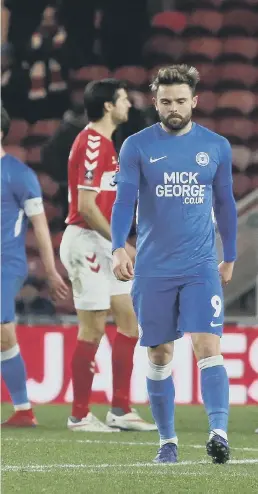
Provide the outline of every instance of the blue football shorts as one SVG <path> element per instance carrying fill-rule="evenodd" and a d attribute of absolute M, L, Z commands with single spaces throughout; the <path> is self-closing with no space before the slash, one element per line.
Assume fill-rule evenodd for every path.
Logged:
<path fill-rule="evenodd" d="M 158 345 L 173 341 L 183 336 L 184 332 L 195 333 L 209 333 L 222 336 L 224 317 L 223 291 L 218 270 L 211 270 L 204 276 L 192 276 L 177 278 L 164 278 L 136 277 L 133 284 L 132 295 L 134 309 L 138 320 L 139 330 L 140 345 L 149 347 Z"/>
<path fill-rule="evenodd" d="M 22 287 L 25 280 L 24 276 L 16 276 L 9 273 L 2 273 L 1 276 L 1 323 L 4 324 L 15 321 L 15 299 L 17 295 Z"/>

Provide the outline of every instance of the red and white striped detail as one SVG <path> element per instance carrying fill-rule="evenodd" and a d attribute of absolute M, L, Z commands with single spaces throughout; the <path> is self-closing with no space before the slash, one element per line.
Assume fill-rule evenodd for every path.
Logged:
<path fill-rule="evenodd" d="M 84 164 L 85 164 L 85 168 L 90 171 L 94 170 L 97 166 L 98 162 L 97 158 L 99 157 L 101 140 L 101 136 L 96 136 L 89 134 L 88 139 L 86 151 L 86 158 Z"/>
<path fill-rule="evenodd" d="M 100 265 L 97 259 L 96 253 L 91 254 L 93 255 L 86 256 L 86 258 L 88 262 L 90 268 L 92 272 L 98 273 L 100 269 Z"/>

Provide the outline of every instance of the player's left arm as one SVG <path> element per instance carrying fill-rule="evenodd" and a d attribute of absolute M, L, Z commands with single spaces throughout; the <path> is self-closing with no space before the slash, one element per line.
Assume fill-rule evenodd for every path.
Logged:
<path fill-rule="evenodd" d="M 223 281 L 227 283 L 231 280 L 233 272 L 234 263 L 237 257 L 237 212 L 235 200 L 233 194 L 232 181 L 232 153 L 230 143 L 224 138 L 220 146 L 220 161 L 214 178 L 213 185 L 214 211 L 223 246 L 224 260 L 219 267 L 220 273 Z"/>
<path fill-rule="evenodd" d="M 68 293 L 68 289 L 62 278 L 59 274 L 56 269 L 53 249 L 49 230 L 43 204 L 41 190 L 38 180 L 34 172 L 28 168 L 20 177 L 19 184 L 16 188 L 16 195 L 20 205 L 26 215 L 31 221 L 36 239 L 40 254 L 41 259 L 44 266 L 51 289 L 56 297 L 64 299 Z"/>

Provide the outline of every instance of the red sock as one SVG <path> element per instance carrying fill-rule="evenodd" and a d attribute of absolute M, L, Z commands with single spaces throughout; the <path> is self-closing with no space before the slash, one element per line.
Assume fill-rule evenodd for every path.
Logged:
<path fill-rule="evenodd" d="M 112 408 L 121 408 L 126 413 L 131 412 L 130 403 L 130 385 L 133 366 L 133 359 L 135 346 L 139 338 L 131 338 L 117 332 L 114 342 L 112 352 L 113 387 L 113 393 Z"/>
<path fill-rule="evenodd" d="M 77 340 L 77 344 L 72 361 L 72 379 L 74 396 L 72 410 L 72 415 L 77 418 L 80 419 L 86 416 L 89 411 L 89 402 L 94 374 L 94 370 L 95 364 L 94 360 L 96 352 L 98 348 L 96 344 L 84 341 Z"/>

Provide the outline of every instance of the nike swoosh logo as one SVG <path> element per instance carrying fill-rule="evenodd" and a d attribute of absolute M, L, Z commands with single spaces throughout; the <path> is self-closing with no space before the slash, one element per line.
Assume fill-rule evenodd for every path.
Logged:
<path fill-rule="evenodd" d="M 160 157 L 155 159 L 151 157 L 150 159 L 150 163 L 154 163 L 160 160 L 167 158 L 167 156 L 162 156 L 164 157 Z"/>
<path fill-rule="evenodd" d="M 214 323 L 213 320 L 210 324 L 211 327 L 215 327 L 222 326 L 222 323 L 216 324 L 218 323 Z"/>

